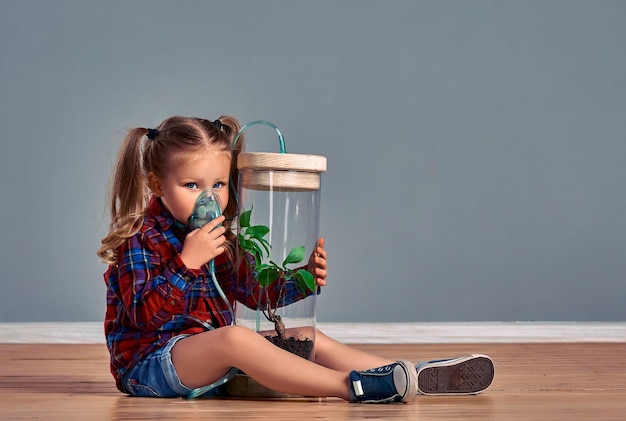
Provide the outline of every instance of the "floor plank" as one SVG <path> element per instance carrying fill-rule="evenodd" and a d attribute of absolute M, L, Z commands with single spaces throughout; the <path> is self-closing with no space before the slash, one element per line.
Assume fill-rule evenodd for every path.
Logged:
<path fill-rule="evenodd" d="M 387 357 L 420 360 L 453 356 L 477 352 L 489 354 L 496 364 L 496 377 L 489 391 L 477 396 L 432 397 L 422 396 L 410 404 L 374 405 L 349 404 L 337 399 L 293 399 L 271 400 L 207 399 L 200 400 L 131 398 L 118 392 L 109 373 L 107 352 L 103 344 L 0 344 L 0 420 L 15 420 L 39 419 L 52 420 L 88 419 L 93 420 L 154 420 L 159 419 L 202 420 L 317 419 L 352 420 L 368 418 L 426 420 L 439 419 L 494 420 L 521 420 L 542 419 L 565 420 L 626 420 L 626 343 L 545 343 L 491 344 L 362 344 L 353 346 Z"/>

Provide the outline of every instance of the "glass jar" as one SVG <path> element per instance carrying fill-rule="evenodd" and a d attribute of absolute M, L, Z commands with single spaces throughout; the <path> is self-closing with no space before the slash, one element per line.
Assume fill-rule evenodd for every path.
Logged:
<path fill-rule="evenodd" d="M 315 360 L 315 313 L 317 289 L 313 275 L 307 271 L 307 266 L 318 240 L 319 226 L 321 173 L 326 171 L 326 158 L 321 156 L 281 153 L 243 152 L 238 156 L 239 188 L 238 258 L 245 261 L 244 269 L 255 279 L 249 284 L 249 291 L 241 296 L 246 298 L 247 302 L 235 302 L 236 324 L 248 327 L 260 333 L 275 345 L 304 358 Z"/>

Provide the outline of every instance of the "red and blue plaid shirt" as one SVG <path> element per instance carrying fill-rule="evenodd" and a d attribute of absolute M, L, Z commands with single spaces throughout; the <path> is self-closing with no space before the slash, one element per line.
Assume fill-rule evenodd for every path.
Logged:
<path fill-rule="evenodd" d="M 195 334 L 207 330 L 198 321 L 205 322 L 216 328 L 231 324 L 231 315 L 212 281 L 208 264 L 199 269 L 187 269 L 180 256 L 184 239 L 187 234 L 164 207 L 159 199 L 152 197 L 140 231 L 122 244 L 118 249 L 118 263 L 109 267 L 104 276 L 107 288 L 107 306 L 105 320 L 105 333 L 110 354 L 111 370 L 119 390 L 123 391 L 122 378 L 127 370 L 152 352 L 164 346 L 172 337 L 183 334 Z M 252 297 L 258 283 L 251 283 L 247 264 L 243 261 L 238 272 L 223 254 L 215 258 L 215 274 L 232 307 L 236 300 L 254 309 L 257 305 Z M 282 305 L 304 298 L 303 294 L 292 285 L 286 284 Z"/>

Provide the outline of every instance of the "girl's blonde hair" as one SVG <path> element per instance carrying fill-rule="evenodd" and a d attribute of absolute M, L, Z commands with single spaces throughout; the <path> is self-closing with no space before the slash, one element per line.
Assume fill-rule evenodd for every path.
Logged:
<path fill-rule="evenodd" d="M 110 223 L 108 235 L 102 239 L 102 244 L 97 253 L 103 262 L 113 265 L 117 263 L 117 249 L 126 239 L 132 237 L 141 227 L 151 193 L 148 184 L 148 174 L 152 173 L 160 179 L 176 159 L 183 158 L 198 151 L 216 147 L 226 151 L 231 151 L 232 141 L 241 127 L 237 120 L 230 116 L 223 116 L 214 121 L 193 117 L 174 116 L 163 121 L 156 129 L 150 131 L 150 140 L 146 137 L 149 132 L 148 128 L 137 128 L 130 130 L 123 142 L 119 152 L 113 175 L 110 193 Z M 231 229 L 233 220 L 237 212 L 236 192 L 231 191 L 224 213 L 226 220 L 223 224 L 226 229 L 226 251 L 229 258 L 233 259 L 235 247 L 235 236 Z M 238 186 L 237 157 L 243 148 L 244 140 L 241 135 L 231 152 L 230 186 Z"/>

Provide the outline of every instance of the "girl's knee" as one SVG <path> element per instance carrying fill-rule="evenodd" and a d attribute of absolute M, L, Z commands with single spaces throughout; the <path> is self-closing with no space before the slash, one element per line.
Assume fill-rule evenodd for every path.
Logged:
<path fill-rule="evenodd" d="M 234 325 L 232 326 L 228 326 L 217 329 L 216 332 L 220 332 L 220 340 L 233 346 L 241 345 L 241 342 L 248 343 L 250 340 L 255 339 L 258 334 L 252 330 L 248 328 L 243 326 Z"/>

